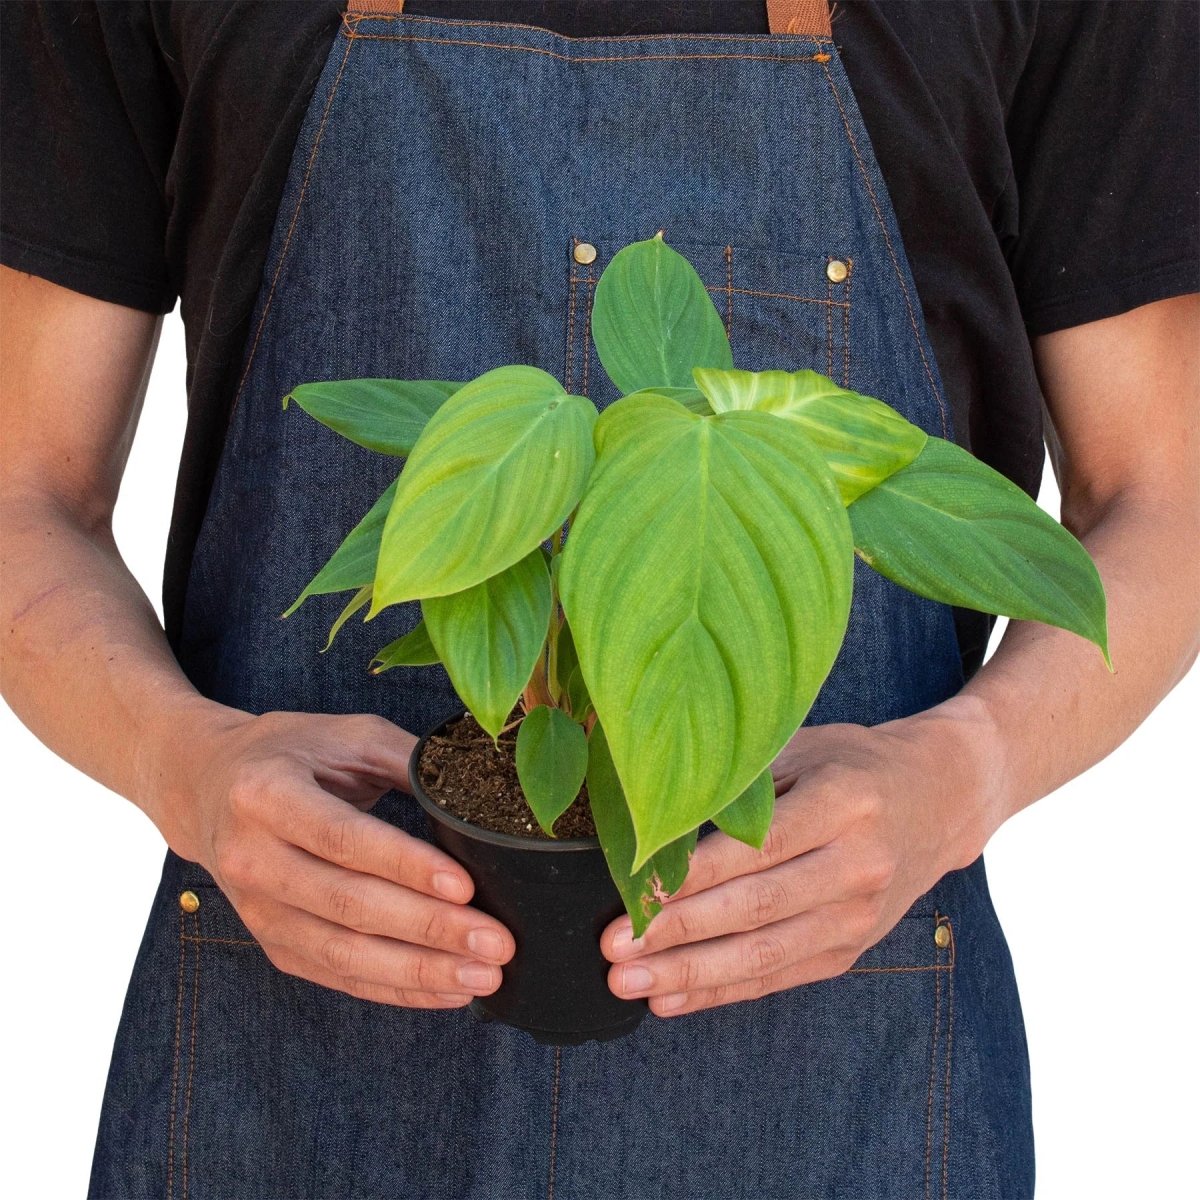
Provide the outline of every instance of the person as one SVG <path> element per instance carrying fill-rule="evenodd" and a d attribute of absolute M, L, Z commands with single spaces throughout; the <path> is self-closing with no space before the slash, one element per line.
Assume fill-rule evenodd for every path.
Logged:
<path fill-rule="evenodd" d="M 92 1196 L 424 1196 L 1028 1196 L 1034 1187 L 1028 1072 L 1015 980 L 983 876 L 982 848 L 1004 820 L 1101 759 L 1140 723 L 1194 660 L 1200 624 L 1197 509 L 1197 31 L 1185 5 L 853 3 L 779 2 L 554 4 L 548 0 L 322 0 L 307 5 L 33 4 L 3 6 L 4 451 L 0 503 L 4 696 L 48 746 L 146 811 L 170 846 L 118 1034 L 93 1165 Z M 619 919 L 601 937 L 616 994 L 648 997 L 653 1018 L 619 1042 L 552 1048 L 463 1011 L 472 996 L 493 992 L 516 949 L 510 931 L 472 906 L 470 876 L 431 845 L 405 792 L 414 738 L 454 708 L 453 690 L 434 668 L 375 680 L 311 654 L 339 598 L 281 624 L 280 612 L 387 482 L 386 466 L 279 408 L 294 384 L 323 377 L 468 378 L 504 361 L 540 364 L 602 407 L 616 395 L 594 361 L 586 320 L 597 273 L 621 245 L 659 230 L 695 263 L 724 313 L 738 365 L 818 369 L 964 445 L 1035 494 L 1043 460 L 1043 407 L 1067 525 L 1092 552 L 1107 588 L 1114 676 L 1080 638 L 1015 622 L 984 666 L 989 620 L 917 600 L 862 572 L 847 646 L 811 717 L 776 761 L 777 816 L 762 853 L 712 833 L 641 946 Z M 165 631 L 119 558 L 110 520 L 163 314 L 179 300 L 186 328 L 189 416 L 164 578 Z M 368 661 L 376 631 L 348 626 L 343 663 Z"/>

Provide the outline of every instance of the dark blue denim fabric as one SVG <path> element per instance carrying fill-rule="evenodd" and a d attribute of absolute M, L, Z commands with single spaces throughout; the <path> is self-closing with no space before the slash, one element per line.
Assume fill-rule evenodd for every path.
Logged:
<path fill-rule="evenodd" d="M 300 136 L 278 217 L 227 443 L 191 574 L 181 661 L 203 693 L 248 711 L 379 712 L 419 734 L 462 705 L 439 667 L 368 676 L 370 654 L 418 620 L 415 604 L 346 628 L 328 658 L 314 654 L 344 597 L 316 598 L 285 623 L 279 615 L 392 477 L 396 464 L 352 446 L 279 400 L 299 382 L 350 377 L 467 378 L 506 362 L 536 363 L 602 407 L 614 398 L 589 337 L 589 306 L 598 274 L 617 248 L 659 230 L 696 265 L 727 320 L 738 366 L 815 369 L 895 405 L 931 432 L 950 436 L 949 416 L 894 216 L 849 84 L 831 43 L 790 36 L 690 35 L 571 39 L 529 27 L 408 17 L 349 19 L 335 41 Z M 398 1197 L 491 1200 L 543 1195 L 565 1198 L 1020 1198 L 1033 1193 L 1028 1067 L 1016 983 L 980 861 L 945 878 L 846 976 L 743 1004 L 644 1025 L 624 1041 L 555 1050 L 465 1012 L 416 1012 L 363 1003 L 277 973 L 206 872 L 169 854 L 118 1035 L 93 1168 L 93 1197 Z M 859 568 L 848 640 L 810 720 L 873 723 L 921 711 L 962 686 L 951 614 Z M 381 818 L 428 837 L 416 802 L 392 793 L 376 809 Z M 202 897 L 198 913 L 182 914 L 176 898 L 187 887 Z M 598 248 L 592 265 L 574 261 L 576 241 Z M 826 276 L 832 258 L 851 266 L 843 283 Z"/>

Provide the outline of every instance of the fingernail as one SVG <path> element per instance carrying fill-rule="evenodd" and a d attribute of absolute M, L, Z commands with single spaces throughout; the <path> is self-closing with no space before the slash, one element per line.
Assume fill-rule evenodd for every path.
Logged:
<path fill-rule="evenodd" d="M 498 960 L 503 957 L 505 948 L 502 938 L 493 930 L 476 929 L 469 932 L 467 936 L 467 946 L 471 953 L 481 958 Z"/>
<path fill-rule="evenodd" d="M 653 982 L 653 976 L 647 968 L 639 965 L 631 965 L 624 968 L 622 976 L 622 991 L 629 995 L 638 995 L 648 990 Z"/>
<path fill-rule="evenodd" d="M 465 987 L 473 991 L 479 991 L 490 992 L 496 985 L 497 968 L 480 963 L 469 963 L 458 969 L 458 980 Z"/>
<path fill-rule="evenodd" d="M 621 927 L 614 935 L 611 942 L 611 955 L 615 958 L 621 958 L 629 956 L 634 951 L 632 931 L 630 927 Z"/>
<path fill-rule="evenodd" d="M 438 999 L 446 1003 L 461 1006 L 470 1002 L 472 996 L 459 993 L 436 993 Z"/>
<path fill-rule="evenodd" d="M 676 1011 L 684 1006 L 686 998 L 685 994 L 676 993 L 663 996 L 656 1001 L 657 1011 L 660 1013 L 668 1013 Z"/>
<path fill-rule="evenodd" d="M 432 886 L 438 894 L 450 900 L 457 901 L 464 901 L 467 897 L 467 891 L 459 876 L 449 872 L 436 872 L 432 878 Z"/>

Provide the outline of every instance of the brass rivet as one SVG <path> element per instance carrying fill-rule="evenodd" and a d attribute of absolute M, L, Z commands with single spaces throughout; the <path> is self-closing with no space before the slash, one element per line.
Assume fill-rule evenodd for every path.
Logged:
<path fill-rule="evenodd" d="M 948 925 L 944 924 L 940 924 L 935 928 L 934 939 L 935 943 L 938 948 L 943 949 L 947 948 L 951 942 L 951 931 Z"/>
<path fill-rule="evenodd" d="M 590 243 L 580 242 L 575 245 L 573 255 L 576 262 L 585 265 L 590 264 L 596 260 L 597 253 L 596 247 Z"/>
<path fill-rule="evenodd" d="M 845 281 L 849 273 L 849 268 L 847 264 L 840 260 L 831 260 L 827 266 L 826 272 L 828 279 L 834 283 L 841 283 Z"/>
<path fill-rule="evenodd" d="M 200 899 L 192 890 L 187 890 L 182 892 L 179 898 L 179 903 L 182 910 L 187 913 L 195 913 L 200 907 Z"/>

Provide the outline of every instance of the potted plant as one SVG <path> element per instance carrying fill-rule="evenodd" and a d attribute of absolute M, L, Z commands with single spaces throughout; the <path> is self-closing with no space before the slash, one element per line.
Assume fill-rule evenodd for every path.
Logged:
<path fill-rule="evenodd" d="M 519 947 L 499 990 L 473 1007 L 557 1043 L 616 1036 L 634 1027 L 648 1006 L 611 995 L 597 937 L 624 905 L 638 937 L 685 878 L 699 829 L 708 822 L 760 849 L 775 806 L 770 763 L 804 720 L 842 644 L 850 608 L 854 556 L 910 591 L 942 602 L 1064 627 L 1096 643 L 1107 658 L 1105 599 L 1096 568 L 1081 545 L 1012 483 L 951 442 L 928 435 L 883 402 L 845 390 L 815 371 L 736 370 L 723 323 L 695 269 L 658 235 L 617 252 L 596 286 L 591 328 L 601 364 L 622 396 L 602 412 L 535 366 L 502 365 L 464 384 L 378 379 L 305 383 L 285 398 L 345 437 L 376 452 L 406 458 L 405 467 L 284 615 L 315 594 L 353 592 L 329 636 L 358 612 L 370 621 L 400 602 L 420 601 L 421 623 L 377 652 L 371 670 L 442 662 L 467 711 L 420 738 L 411 778 L 438 842 L 473 874 L 477 905 L 508 924 Z"/>

